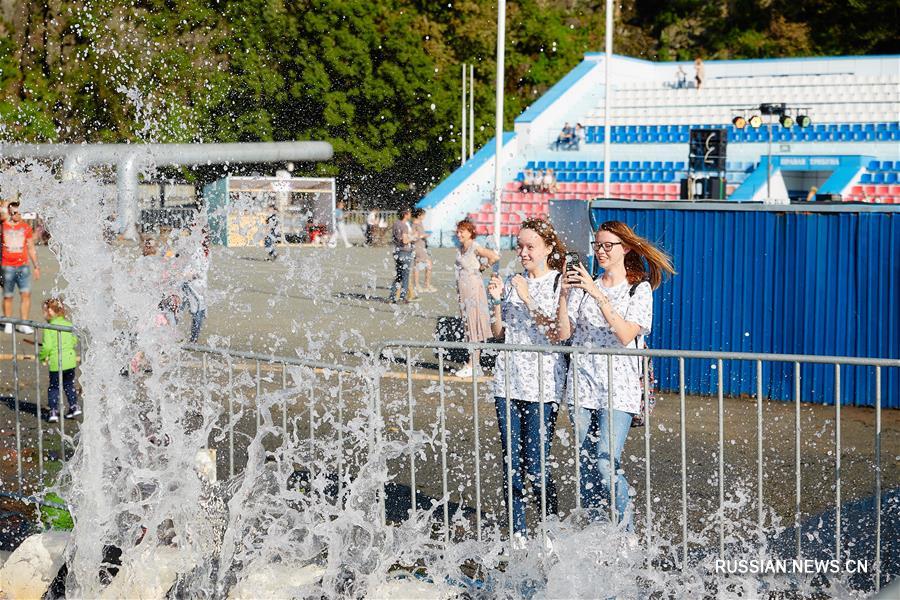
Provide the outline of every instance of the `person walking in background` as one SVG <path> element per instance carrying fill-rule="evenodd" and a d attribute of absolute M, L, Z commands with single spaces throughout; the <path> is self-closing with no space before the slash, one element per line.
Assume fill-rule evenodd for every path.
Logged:
<path fill-rule="evenodd" d="M 343 201 L 337 201 L 334 213 L 335 217 L 335 231 L 328 245 L 335 248 L 337 244 L 337 238 L 339 235 L 344 244 L 345 248 L 349 248 L 352 246 L 347 239 L 344 206 L 345 206 Z"/>
<path fill-rule="evenodd" d="M 389 301 L 393 303 L 398 302 L 402 304 L 406 304 L 416 299 L 408 299 L 409 278 L 413 255 L 412 242 L 412 229 L 410 221 L 411 213 L 409 207 L 398 210 L 398 219 L 392 227 L 392 235 L 393 255 L 395 262 L 395 279 L 390 289 Z"/>
<path fill-rule="evenodd" d="M 34 268 L 33 275 L 35 280 L 40 279 L 40 270 L 37 259 L 32 228 L 22 220 L 19 202 L 9 202 L 7 209 L 8 217 L 2 224 L 2 257 L 0 263 L 3 273 L 3 312 L 6 317 L 11 317 L 13 310 L 13 297 L 17 286 L 20 291 L 20 313 L 22 320 L 27 320 L 30 309 L 32 271 L 28 264 L 29 258 Z M 19 325 L 16 330 L 26 334 L 33 333 L 33 328 L 26 325 Z M 12 325 L 8 323 L 4 326 L 5 333 L 12 334 Z"/>
<path fill-rule="evenodd" d="M 209 265 L 209 231 L 205 226 L 200 229 L 201 240 L 191 257 L 186 269 L 186 280 L 182 285 L 182 306 L 186 307 L 191 315 L 191 324 L 189 341 L 193 343 L 197 342 L 207 311 L 206 299 L 207 281 Z"/>
<path fill-rule="evenodd" d="M 412 273 L 413 289 L 416 294 L 437 292 L 437 290 L 432 284 L 432 276 L 433 262 L 428 250 L 427 239 L 429 237 L 424 228 L 424 218 L 426 213 L 425 209 L 417 208 L 412 211 L 412 228 L 414 255 L 414 259 L 415 265 Z M 424 282 L 423 286 L 419 287 L 419 279 L 420 271 L 424 271 Z"/>
<path fill-rule="evenodd" d="M 696 89 L 700 90 L 705 79 L 705 67 L 703 62 L 699 57 L 694 60 L 695 73 L 695 77 Z"/>
<path fill-rule="evenodd" d="M 457 223 L 456 234 L 459 244 L 455 265 L 459 307 L 466 334 L 466 342 L 485 342 L 491 337 L 487 298 L 481 272 L 485 268 L 499 261 L 499 254 L 492 250 L 484 248 L 475 241 L 476 231 L 474 224 L 465 219 Z M 480 376 L 480 350 L 469 352 L 469 362 L 453 374 L 459 377 L 471 377 L 473 373 Z"/>
<path fill-rule="evenodd" d="M 374 245 L 376 231 L 377 231 L 379 219 L 378 213 L 374 208 L 368 212 L 366 219 L 365 242 L 368 247 Z"/>
<path fill-rule="evenodd" d="M 49 372 L 49 383 L 47 395 L 50 413 L 48 422 L 58 422 L 59 416 L 60 379 L 68 404 L 68 410 L 64 417 L 71 419 L 83 414 L 78 404 L 77 392 L 75 386 L 75 371 L 77 364 L 76 346 L 78 342 L 76 336 L 70 332 L 47 329 L 43 329 L 39 355 L 40 362 L 47 365 Z M 59 298 L 55 297 L 45 300 L 42 305 L 43 315 L 49 324 L 62 327 L 72 327 L 72 323 L 67 318 L 65 306 Z"/>
<path fill-rule="evenodd" d="M 267 259 L 274 261 L 277 257 L 277 252 L 276 245 L 280 238 L 278 210 L 276 204 L 270 205 L 270 213 L 266 220 L 266 236 L 264 242 L 265 248 L 267 252 Z"/>
<path fill-rule="evenodd" d="M 539 508 L 543 489 L 548 514 L 558 513 L 558 501 L 555 485 L 550 474 L 551 448 L 565 373 L 565 364 L 561 353 L 544 353 L 505 351 L 497 356 L 493 390 L 504 459 L 504 492 L 514 532 L 514 545 L 523 546 L 526 533 L 525 496 L 526 481 L 530 481 Z M 522 223 L 518 236 L 517 253 L 525 273 L 510 276 L 505 282 L 496 274 L 492 276 L 488 289 L 492 310 L 491 325 L 493 336 L 506 344 L 521 345 L 548 345 L 557 341 L 556 318 L 565 259 L 565 247 L 550 223 L 541 219 L 529 219 Z"/>
<path fill-rule="evenodd" d="M 639 341 L 651 331 L 653 312 L 652 290 L 660 285 L 664 273 L 675 274 L 668 256 L 625 224 L 617 221 L 608 221 L 601 225 L 592 244 L 596 259 L 603 272 L 595 281 L 580 263 L 567 274 L 558 302 L 557 329 L 560 340 L 570 340 L 573 346 L 622 349 L 643 347 Z M 629 356 L 613 356 L 612 415 L 609 414 L 609 363 L 606 355 L 590 354 L 578 356 L 577 364 L 569 366 L 566 383 L 566 394 L 571 414 L 577 422 L 577 443 L 579 448 L 581 504 L 598 520 L 606 517 L 609 504 L 611 474 L 615 471 L 615 505 L 619 521 L 630 532 L 633 524 L 633 511 L 630 505 L 628 481 L 622 470 L 621 455 L 634 415 L 640 412 L 642 399 L 641 358 Z M 610 434 L 613 440 L 614 467 L 610 466 Z M 574 394 L 576 378 L 579 407 L 575 413 Z"/>

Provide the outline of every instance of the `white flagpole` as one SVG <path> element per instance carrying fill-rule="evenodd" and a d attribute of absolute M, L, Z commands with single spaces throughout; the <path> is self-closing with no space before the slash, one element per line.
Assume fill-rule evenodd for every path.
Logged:
<path fill-rule="evenodd" d="M 469 143 L 469 158 L 471 159 L 474 155 L 474 139 L 475 135 L 474 130 L 475 126 L 474 111 L 474 65 L 470 63 L 469 68 L 469 135 L 468 139 Z"/>
<path fill-rule="evenodd" d="M 497 66 L 496 91 L 495 128 L 496 143 L 495 156 L 494 214 L 494 235 L 495 247 L 499 252 L 501 239 L 500 231 L 501 225 L 502 175 L 503 116 L 504 92 L 505 24 L 506 0 L 498 0 L 497 54 L 496 60 Z"/>
<path fill-rule="evenodd" d="M 465 63 L 462 66 L 462 106 L 461 147 L 461 165 L 464 165 L 466 161 L 467 143 L 467 131 L 466 84 L 467 69 Z"/>
<path fill-rule="evenodd" d="M 604 72 L 604 161 L 603 198 L 609 198 L 610 195 L 609 190 L 611 174 L 610 156 L 611 140 L 612 135 L 609 116 L 610 112 L 610 99 L 611 95 L 610 76 L 610 64 L 612 59 L 613 21 L 613 0 L 606 0 L 606 18 Z"/>

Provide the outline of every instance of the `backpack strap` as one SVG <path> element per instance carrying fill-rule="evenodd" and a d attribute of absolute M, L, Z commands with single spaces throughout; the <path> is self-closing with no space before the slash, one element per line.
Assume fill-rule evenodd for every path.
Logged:
<path fill-rule="evenodd" d="M 553 286 L 553 290 L 555 293 L 558 288 L 560 279 L 562 274 L 558 272 L 555 277 Z"/>

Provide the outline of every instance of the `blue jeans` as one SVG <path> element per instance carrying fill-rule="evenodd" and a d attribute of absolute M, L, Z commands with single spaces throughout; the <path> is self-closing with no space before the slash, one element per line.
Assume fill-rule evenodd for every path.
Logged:
<path fill-rule="evenodd" d="M 610 469 L 609 462 L 608 411 L 604 409 L 594 409 L 580 408 L 578 414 L 578 438 L 580 462 L 580 482 L 582 507 L 588 509 L 596 520 L 608 516 Z M 625 528 L 630 532 L 633 528 L 633 510 L 630 506 L 628 482 L 621 470 L 621 456 L 631 424 L 633 414 L 613 409 L 612 432 L 614 444 L 614 460 L 617 473 L 615 484 L 615 500 L 619 523 L 625 521 Z"/>
<path fill-rule="evenodd" d="M 523 534 L 527 533 L 525 510 L 525 480 L 529 479 L 536 499 L 536 507 L 540 510 L 541 490 L 544 484 L 541 475 L 540 414 L 540 403 L 510 399 L 510 420 L 507 424 L 506 399 L 502 397 L 494 397 L 504 458 L 503 469 L 504 480 L 503 497 L 508 502 L 510 469 L 512 476 L 512 514 L 514 531 Z M 558 404 L 547 402 L 544 406 L 544 471 L 546 487 L 546 505 L 548 514 L 558 514 L 558 498 L 554 482 L 550 474 L 550 449 L 558 413 Z M 509 461 L 507 455 L 507 426 L 510 434 L 512 455 L 511 466 L 507 466 Z"/>
<path fill-rule="evenodd" d="M 201 309 L 191 314 L 191 325 L 189 341 L 193 343 L 198 341 L 202 325 L 205 319 L 206 313 L 206 309 Z"/>
<path fill-rule="evenodd" d="M 7 298 L 13 297 L 16 286 L 18 286 L 20 293 L 30 293 L 31 270 L 28 264 L 16 267 L 12 266 L 2 266 L 3 278 L 3 296 Z"/>
<path fill-rule="evenodd" d="M 413 256 L 412 251 L 396 251 L 395 249 L 394 253 L 396 274 L 395 279 L 391 287 L 389 300 L 394 301 L 395 299 L 404 300 L 406 299 Z M 399 286 L 399 297 L 397 294 Z"/>
<path fill-rule="evenodd" d="M 75 387 L 75 369 L 62 370 L 62 382 L 64 391 L 67 398 L 70 409 L 77 405 L 77 393 Z M 48 404 L 51 411 L 57 411 L 59 398 L 59 371 L 50 371 L 49 376 L 48 399 Z"/>

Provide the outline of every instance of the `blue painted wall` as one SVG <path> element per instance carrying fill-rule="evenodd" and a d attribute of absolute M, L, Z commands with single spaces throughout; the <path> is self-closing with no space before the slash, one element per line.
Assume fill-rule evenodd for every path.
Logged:
<path fill-rule="evenodd" d="M 651 347 L 671 349 L 900 358 L 900 212 L 822 213 L 634 208 L 602 208 L 595 205 L 591 210 L 592 227 L 606 220 L 621 220 L 671 254 L 678 274 L 654 292 L 654 325 L 648 342 Z M 874 367 L 841 367 L 841 402 L 848 405 L 874 406 Z M 801 397 L 804 402 L 834 404 L 834 366 L 806 364 L 801 366 Z M 772 399 L 793 400 L 794 364 L 763 363 L 763 394 Z M 726 395 L 756 394 L 755 363 L 725 361 L 723 375 Z M 716 394 L 717 371 L 709 361 L 685 360 L 686 391 L 701 394 Z M 882 369 L 882 407 L 900 408 L 900 368 Z M 661 390 L 678 391 L 677 361 L 656 359 L 655 368 Z"/>

